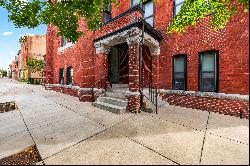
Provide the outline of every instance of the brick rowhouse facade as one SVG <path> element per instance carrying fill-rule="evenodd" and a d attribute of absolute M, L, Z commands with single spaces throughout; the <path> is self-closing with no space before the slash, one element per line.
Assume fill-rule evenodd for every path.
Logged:
<path fill-rule="evenodd" d="M 166 29 L 173 17 L 173 1 L 161 1 L 154 2 L 154 27 L 146 26 L 145 31 L 144 39 L 142 72 L 143 78 L 143 86 L 147 86 L 150 81 L 160 90 L 160 96 L 170 104 L 221 113 L 231 115 L 238 116 L 242 113 L 243 117 L 249 118 L 249 103 L 248 99 L 249 83 L 249 44 L 248 40 L 249 34 L 248 13 L 238 13 L 230 19 L 229 23 L 222 29 L 215 31 L 209 24 L 210 15 L 200 21 L 197 25 L 188 27 L 183 34 L 167 34 Z M 94 98 L 98 97 L 100 91 L 108 88 L 108 56 L 111 47 L 123 43 L 127 43 L 128 47 L 129 58 L 128 62 L 129 68 L 129 76 L 128 80 L 129 88 L 127 110 L 139 110 L 139 64 L 140 38 L 142 26 L 137 22 L 142 16 L 139 9 L 131 8 L 130 0 L 125 0 L 117 7 L 112 7 L 111 20 L 106 23 L 99 29 L 93 32 L 87 31 L 86 26 L 82 19 L 79 23 L 84 35 L 75 44 L 69 43 L 62 45 L 62 37 L 58 37 L 56 26 L 48 25 L 46 45 L 47 49 L 46 55 L 46 79 L 47 87 L 57 91 L 76 96 L 82 101 L 91 101 L 93 98 L 91 91 L 92 86 L 95 93 Z M 218 73 L 217 80 L 218 84 L 216 92 L 200 92 L 199 88 L 199 54 L 205 51 L 216 51 L 218 54 L 217 66 Z M 185 54 L 187 58 L 186 85 L 186 90 L 173 90 L 173 57 L 181 54 Z M 61 84 L 59 71 L 63 68 L 64 76 L 64 84 L 66 84 L 67 80 L 66 72 L 70 66 L 73 70 L 73 82 L 70 86 Z"/>
<path fill-rule="evenodd" d="M 42 82 L 44 82 L 44 70 L 34 71 L 31 69 L 27 67 L 28 59 L 31 58 L 37 60 L 45 60 L 46 48 L 46 35 L 35 35 L 33 36 L 27 36 L 26 40 L 21 43 L 21 47 L 19 52 L 18 53 L 18 71 L 17 78 L 20 80 L 26 80 L 32 82 L 34 81 L 32 80 L 39 80 Z"/>

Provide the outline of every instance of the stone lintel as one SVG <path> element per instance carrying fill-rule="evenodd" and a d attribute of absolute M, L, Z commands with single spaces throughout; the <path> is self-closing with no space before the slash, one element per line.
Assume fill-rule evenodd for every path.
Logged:
<path fill-rule="evenodd" d="M 96 49 L 96 54 L 108 54 L 112 46 L 120 44 L 126 42 L 129 46 L 137 44 L 139 45 L 141 42 L 141 40 L 142 30 L 137 27 L 135 27 L 128 30 L 123 31 L 115 35 L 113 35 L 101 40 L 94 43 L 94 45 Z M 151 36 L 145 32 L 144 33 L 144 44 L 149 47 L 149 49 L 151 53 L 151 55 L 159 55 L 160 53 L 160 43 L 155 39 Z"/>

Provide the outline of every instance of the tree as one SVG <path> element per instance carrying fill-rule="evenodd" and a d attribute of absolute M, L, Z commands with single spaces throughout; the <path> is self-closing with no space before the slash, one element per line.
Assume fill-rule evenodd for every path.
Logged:
<path fill-rule="evenodd" d="M 42 0 L 44 1 L 36 0 L 31 1 L 19 0 L 0 0 L 0 5 L 7 10 L 9 14 L 8 17 L 10 21 L 12 21 L 17 28 L 23 27 L 34 28 L 42 24 L 51 24 L 55 25 L 58 29 L 58 35 L 64 35 L 68 39 L 73 42 L 77 41 L 78 38 L 83 34 L 79 26 L 78 22 L 82 17 L 86 22 L 88 30 L 93 30 L 97 28 L 101 25 L 102 13 L 103 9 L 112 3 L 119 4 L 114 0 L 57 0 L 57 4 L 55 0 Z"/>
<path fill-rule="evenodd" d="M 40 70 L 41 74 L 41 79 L 43 78 L 43 74 L 46 66 L 45 61 L 46 60 L 40 60 L 32 58 L 28 58 L 27 65 L 28 68 L 30 68 L 32 72 L 39 72 Z"/>
<path fill-rule="evenodd" d="M 28 40 L 28 35 L 23 35 L 25 36 L 21 36 L 19 39 L 19 42 L 21 45 Z"/>
<path fill-rule="evenodd" d="M 182 6 L 180 11 L 175 17 L 170 24 L 170 25 L 167 30 L 171 33 L 171 32 L 175 31 L 180 33 L 184 32 L 184 30 L 187 26 L 191 25 L 195 25 L 199 20 L 204 18 L 209 14 L 211 14 L 210 24 L 214 27 L 215 30 L 217 30 L 224 27 L 229 20 L 231 16 L 242 10 L 245 12 L 247 12 L 249 8 L 249 0 L 185 0 Z"/>
<path fill-rule="evenodd" d="M 28 58 L 27 65 L 27 66 L 34 71 L 38 71 L 46 69 L 45 68 L 45 61 L 43 60 L 39 60 L 31 58 Z"/>
<path fill-rule="evenodd" d="M 56 0 L 42 0 L 44 1 L 36 0 L 31 1 L 19 0 L 0 0 L 0 6 L 4 7 L 9 13 L 9 20 L 13 22 L 16 27 L 24 27 L 32 28 L 36 27 L 41 24 L 51 24 L 55 25 L 58 29 L 58 35 L 64 35 L 68 39 L 73 42 L 77 41 L 77 40 L 83 33 L 80 29 L 78 22 L 82 17 L 86 22 L 88 30 L 94 30 L 100 27 L 101 23 L 102 15 L 102 11 L 110 4 L 120 5 L 117 0 L 59 0 L 55 3 Z M 183 5 L 180 12 L 173 20 L 168 28 L 168 32 L 172 32 L 175 31 L 179 32 L 183 32 L 185 28 L 189 25 L 194 25 L 201 19 L 205 17 L 207 13 L 213 13 L 212 15 L 211 24 L 216 28 L 220 28 L 224 26 L 228 21 L 231 16 L 239 9 L 237 4 L 242 4 L 245 6 L 244 10 L 248 11 L 249 0 L 186 0 Z"/>
<path fill-rule="evenodd" d="M 3 77 L 7 77 L 7 71 L 2 69 L 0 69 L 0 78 Z"/>
<path fill-rule="evenodd" d="M 3 70 L 3 77 L 7 77 L 7 71 L 5 70 Z"/>

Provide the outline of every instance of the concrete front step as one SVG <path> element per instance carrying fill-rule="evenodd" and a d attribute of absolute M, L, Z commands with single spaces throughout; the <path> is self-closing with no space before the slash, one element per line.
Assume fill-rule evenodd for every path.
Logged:
<path fill-rule="evenodd" d="M 109 111 L 118 114 L 120 114 L 125 112 L 127 106 L 127 102 L 128 103 L 126 99 L 125 92 L 129 89 L 124 86 L 127 86 L 125 85 L 121 85 L 125 87 L 123 87 L 119 88 L 118 87 L 114 87 L 110 89 L 105 92 L 104 96 L 100 96 L 97 100 L 97 101 L 93 103 L 93 106 Z"/>
<path fill-rule="evenodd" d="M 119 98 L 105 97 L 106 96 L 98 98 L 98 101 L 103 102 L 110 104 L 119 106 L 124 107 L 128 106 L 127 105 L 127 101 L 126 100 L 118 99 Z"/>
<path fill-rule="evenodd" d="M 125 94 L 127 90 L 128 92 L 129 90 L 129 88 L 111 88 L 107 91 L 109 92 L 120 93 Z"/>
<path fill-rule="evenodd" d="M 114 92 L 106 91 L 104 96 L 114 98 L 125 100 L 126 100 L 125 91 L 124 93 L 118 92 Z"/>
<path fill-rule="evenodd" d="M 126 107 L 123 107 L 107 103 L 105 102 L 97 101 L 93 103 L 93 106 L 98 107 L 98 108 L 106 110 L 113 113 L 120 114 L 124 113 L 126 111 Z"/>
<path fill-rule="evenodd" d="M 127 84 L 112 84 L 112 88 L 129 88 L 129 85 Z"/>

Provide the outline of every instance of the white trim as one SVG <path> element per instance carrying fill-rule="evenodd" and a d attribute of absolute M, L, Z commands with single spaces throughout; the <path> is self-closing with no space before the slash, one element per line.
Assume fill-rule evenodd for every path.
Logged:
<path fill-rule="evenodd" d="M 92 88 L 81 88 L 78 86 L 67 85 L 57 84 L 47 84 L 44 86 L 49 87 L 61 87 L 69 89 L 77 90 L 79 92 L 91 92 L 92 90 Z M 101 89 L 97 88 L 93 88 L 94 92 L 101 92 L 105 91 L 104 89 L 100 88 Z"/>
<path fill-rule="evenodd" d="M 140 96 L 140 92 L 138 92 L 126 91 L 125 94 L 125 96 Z"/>
<path fill-rule="evenodd" d="M 70 48 L 74 46 L 75 46 L 75 44 L 71 42 L 67 42 L 69 43 L 66 43 L 66 45 L 62 47 L 59 47 L 58 49 L 58 53 L 62 53 L 65 49 Z"/>
<path fill-rule="evenodd" d="M 98 41 L 94 43 L 94 45 L 96 49 L 96 54 L 108 54 L 110 50 L 110 47 L 125 42 L 130 46 L 131 45 L 137 44 L 139 45 L 141 41 L 141 38 L 142 30 L 137 27 L 135 27 L 128 30 L 123 31 L 115 35 L 113 35 Z M 152 56 L 153 55 L 159 55 L 160 53 L 160 43 L 155 39 L 145 32 L 144 33 L 144 41 L 145 45 L 149 47 Z"/>

